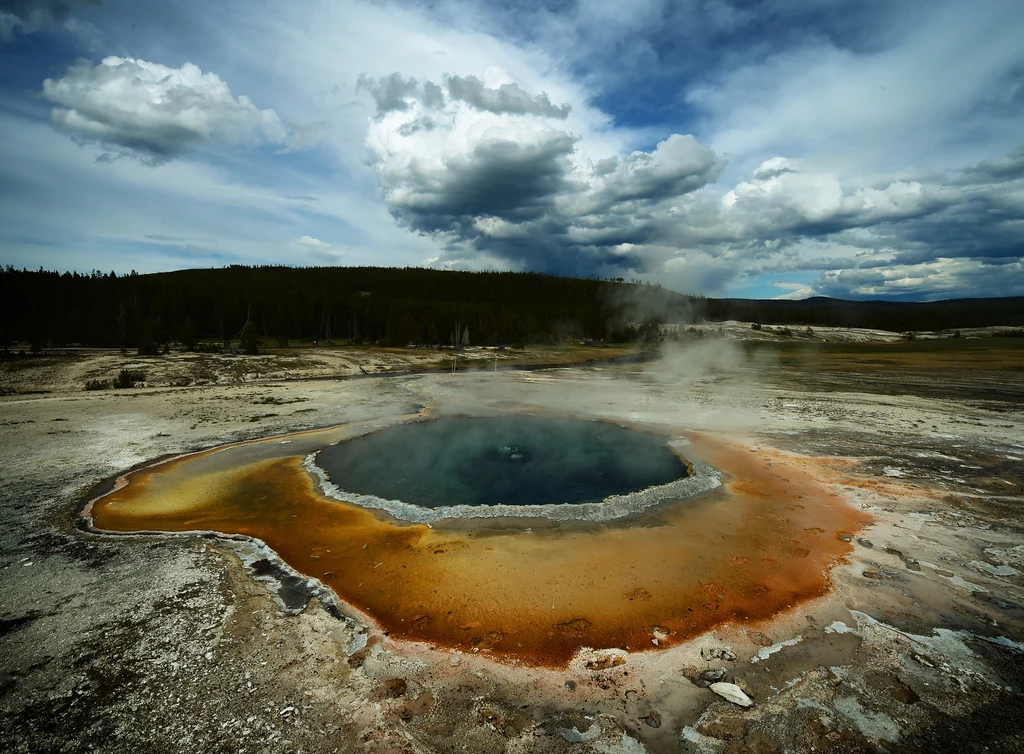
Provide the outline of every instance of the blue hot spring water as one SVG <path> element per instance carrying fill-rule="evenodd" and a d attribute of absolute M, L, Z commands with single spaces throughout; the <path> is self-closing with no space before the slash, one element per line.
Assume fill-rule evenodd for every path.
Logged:
<path fill-rule="evenodd" d="M 529 505 L 597 502 L 611 495 L 628 493 L 686 477 L 686 466 L 666 444 L 666 437 L 601 422 L 521 415 L 482 418 L 449 417 L 391 427 L 323 449 L 316 460 L 336 485 L 348 492 L 371 495 L 432 508 L 449 505 Z"/>

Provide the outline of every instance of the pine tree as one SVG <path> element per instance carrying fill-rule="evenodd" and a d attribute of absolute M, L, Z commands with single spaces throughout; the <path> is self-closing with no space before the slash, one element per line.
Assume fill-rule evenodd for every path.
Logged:
<path fill-rule="evenodd" d="M 191 316 L 187 315 L 183 323 L 180 335 L 180 340 L 183 347 L 187 350 L 195 350 L 197 346 L 197 335 L 195 326 Z"/>
<path fill-rule="evenodd" d="M 259 339 L 254 324 L 250 321 L 245 327 L 239 340 L 239 346 L 243 353 L 249 355 L 257 355 L 259 352 Z"/>

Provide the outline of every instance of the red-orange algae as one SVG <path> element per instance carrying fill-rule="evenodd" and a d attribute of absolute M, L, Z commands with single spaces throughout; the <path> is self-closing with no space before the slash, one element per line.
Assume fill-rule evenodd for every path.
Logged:
<path fill-rule="evenodd" d="M 233 465 L 231 456 L 196 455 L 129 475 L 126 485 L 94 503 L 91 512 L 97 528 L 115 531 L 168 530 L 210 530 L 261 538 L 296 570 L 321 579 L 345 601 L 369 615 L 393 637 L 488 653 L 497 658 L 547 666 L 562 666 L 582 647 L 651 650 L 656 628 L 659 648 L 679 643 L 726 621 L 760 621 L 828 590 L 828 568 L 852 548 L 839 537 L 816 537 L 819 531 L 856 532 L 864 516 L 840 500 L 797 461 L 776 455 L 752 455 L 746 447 L 692 434 L 688 454 L 725 472 L 723 489 L 685 502 L 666 503 L 630 520 L 607 523 L 552 523 L 529 530 L 530 521 L 507 523 L 484 520 L 475 528 L 464 521 L 428 527 L 385 519 L 370 511 L 323 497 L 291 448 L 266 446 Z"/>

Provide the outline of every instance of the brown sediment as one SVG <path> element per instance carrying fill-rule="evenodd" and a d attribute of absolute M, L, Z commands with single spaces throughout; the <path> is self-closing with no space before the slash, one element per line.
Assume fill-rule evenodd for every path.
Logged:
<path fill-rule="evenodd" d="M 546 666 L 563 666 L 581 647 L 649 650 L 657 628 L 658 647 L 672 646 L 726 621 L 760 621 L 828 590 L 828 568 L 852 549 L 839 535 L 858 531 L 865 517 L 815 479 L 821 465 L 766 453 L 704 435 L 691 434 L 688 453 L 726 473 L 724 488 L 689 501 L 666 503 L 631 519 L 608 523 L 576 522 L 527 529 L 528 520 L 504 527 L 482 520 L 478 531 L 464 521 L 428 526 L 382 519 L 377 513 L 323 497 L 301 463 L 305 454 L 341 435 L 337 429 L 305 434 L 293 444 L 268 442 L 234 446 L 231 450 L 186 457 L 128 475 L 127 484 L 93 503 L 91 512 L 96 528 L 113 531 L 175 531 L 206 530 L 259 537 L 297 571 L 319 578 L 348 603 L 372 617 L 391 637 L 484 652 L 497 658 Z"/>

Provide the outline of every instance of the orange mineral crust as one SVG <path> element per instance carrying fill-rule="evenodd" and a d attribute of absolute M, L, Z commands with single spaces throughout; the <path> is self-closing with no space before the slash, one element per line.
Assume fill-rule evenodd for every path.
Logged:
<path fill-rule="evenodd" d="M 496 658 L 546 666 L 562 666 L 582 647 L 648 650 L 680 643 L 728 620 L 759 621 L 828 590 L 828 568 L 852 548 L 846 541 L 864 519 L 793 460 L 694 434 L 686 453 L 724 472 L 724 488 L 691 500 L 666 503 L 637 516 L 610 523 L 465 520 L 430 527 L 389 520 L 360 507 L 325 498 L 300 463 L 316 439 L 308 432 L 301 442 L 242 445 L 130 474 L 125 485 L 94 503 L 91 512 L 96 528 L 113 531 L 173 531 L 206 530 L 259 537 L 296 570 L 320 579 L 348 603 L 372 617 L 391 637 L 489 653 Z"/>

